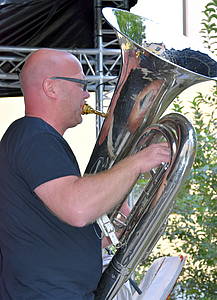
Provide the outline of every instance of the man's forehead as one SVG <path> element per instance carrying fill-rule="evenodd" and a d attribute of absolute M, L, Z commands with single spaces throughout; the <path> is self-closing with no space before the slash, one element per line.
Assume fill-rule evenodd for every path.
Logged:
<path fill-rule="evenodd" d="M 80 63 L 79 64 L 71 66 L 72 67 L 68 66 L 69 67 L 67 71 L 69 71 L 71 75 L 71 76 L 76 77 L 83 79 L 85 79 L 85 75 L 84 74 L 83 69 Z"/>

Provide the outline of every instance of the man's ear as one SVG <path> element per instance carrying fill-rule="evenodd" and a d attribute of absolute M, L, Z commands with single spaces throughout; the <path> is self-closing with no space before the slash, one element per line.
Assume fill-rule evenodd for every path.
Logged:
<path fill-rule="evenodd" d="M 46 95 L 51 98 L 56 98 L 56 92 L 54 80 L 50 79 L 51 78 L 48 78 L 44 79 L 44 80 L 42 84 L 43 90 Z"/>

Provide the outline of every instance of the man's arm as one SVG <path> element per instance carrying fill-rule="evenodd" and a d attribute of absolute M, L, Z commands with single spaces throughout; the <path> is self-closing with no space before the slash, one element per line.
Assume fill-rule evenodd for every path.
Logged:
<path fill-rule="evenodd" d="M 147 172 L 152 168 L 156 167 L 162 162 L 168 162 L 170 158 L 170 152 L 168 146 L 164 142 L 159 144 L 154 144 L 125 159 L 114 165 L 111 169 L 95 174 L 82 177 L 72 176 L 68 176 L 55 179 L 42 184 L 40 186 L 36 187 L 34 191 L 50 210 L 62 220 L 74 226 L 82 227 L 92 222 L 104 214 L 108 212 L 121 201 L 128 192 L 140 173 Z"/>

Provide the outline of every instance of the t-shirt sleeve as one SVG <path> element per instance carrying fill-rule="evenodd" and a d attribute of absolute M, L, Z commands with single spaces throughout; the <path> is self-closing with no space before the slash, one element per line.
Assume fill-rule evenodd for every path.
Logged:
<path fill-rule="evenodd" d="M 41 184 L 53 179 L 66 176 L 73 175 L 79 176 L 80 174 L 79 168 L 75 157 L 68 144 L 64 140 L 57 137 L 51 134 L 39 134 L 31 139 L 26 143 L 22 145 L 17 154 L 16 166 L 18 171 L 18 175 L 22 177 L 22 178 L 30 187 L 33 190 Z"/>

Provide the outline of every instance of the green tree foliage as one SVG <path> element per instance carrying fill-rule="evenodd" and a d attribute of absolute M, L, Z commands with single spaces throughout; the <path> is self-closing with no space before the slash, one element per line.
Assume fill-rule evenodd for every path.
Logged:
<path fill-rule="evenodd" d="M 191 171 L 176 199 L 176 204 L 170 217 L 166 231 L 156 247 L 148 263 L 139 267 L 137 273 L 137 279 L 150 263 L 154 259 L 160 256 L 179 254 L 187 254 L 187 260 L 185 267 L 171 298 L 187 300 L 194 299 L 212 300 L 217 299 L 217 193 L 217 119 L 216 115 L 217 107 L 217 85 L 215 85 L 209 95 L 204 95 L 199 92 L 194 99 L 190 99 L 190 110 L 185 111 L 185 107 L 181 101 L 177 100 L 173 103 L 173 110 L 184 114 L 190 117 L 195 128 L 197 136 L 197 154 Z M 201 33 L 204 41 L 204 45 L 217 56 L 217 0 L 211 0 L 205 7 Z M 163 252 L 162 249 L 165 244 L 169 246 L 167 250 Z"/>
<path fill-rule="evenodd" d="M 201 24 L 202 24 L 201 35 L 203 39 L 204 45 L 212 52 L 216 53 L 217 49 L 217 0 L 213 0 L 210 2 L 205 6 L 205 10 L 203 11 L 204 15 L 204 17 Z"/>
<path fill-rule="evenodd" d="M 169 225 L 166 232 L 165 237 L 171 244 L 173 249 L 180 253 L 187 253 L 188 259 L 181 281 L 180 285 L 182 289 L 183 295 L 192 295 L 192 299 L 216 299 L 217 257 L 217 214 L 216 216 L 217 208 L 217 147 L 216 130 L 217 120 L 214 114 L 217 107 L 217 95 L 215 90 L 212 96 L 203 96 L 200 92 L 191 102 L 191 112 L 193 115 L 193 121 L 197 136 L 197 154 L 190 174 L 177 198 L 173 214 L 170 219 Z M 180 103 L 176 103 L 175 108 L 184 113 L 184 108 L 182 108 Z M 175 245 L 172 241 L 176 241 Z"/>

